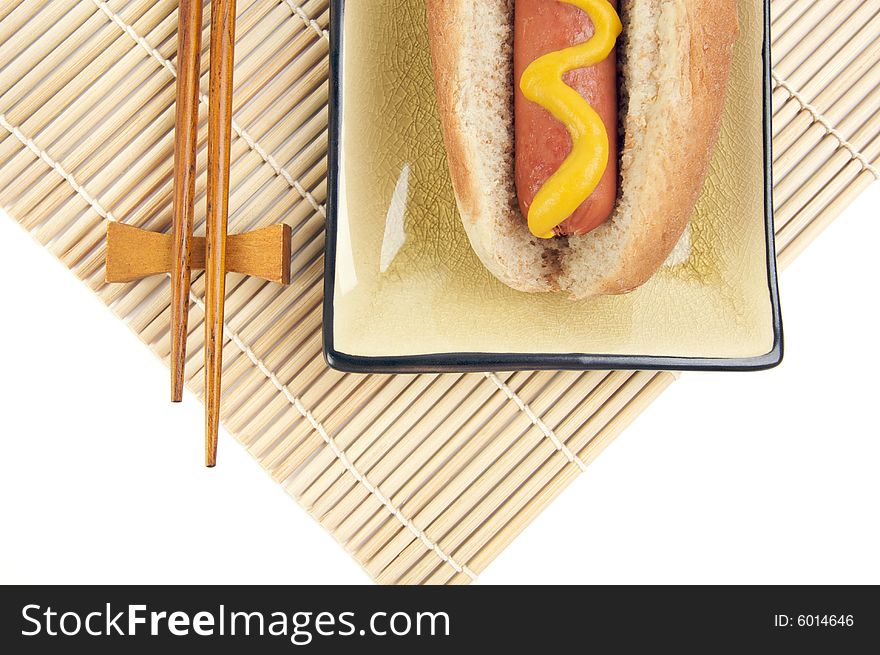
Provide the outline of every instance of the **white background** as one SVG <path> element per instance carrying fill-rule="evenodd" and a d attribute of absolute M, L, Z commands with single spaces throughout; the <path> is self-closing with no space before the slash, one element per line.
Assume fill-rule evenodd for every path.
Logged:
<path fill-rule="evenodd" d="M 875 185 L 781 277 L 787 344 L 786 360 L 780 369 L 758 374 L 685 374 L 480 576 L 483 583 L 880 583 L 880 427 L 880 349 L 878 345 L 878 255 L 880 251 L 880 186 Z M 168 404 L 168 372 L 92 294 L 10 219 L 0 216 L 0 342 L 0 583 L 369 583 L 368 578 L 335 541 L 278 487 L 231 437 L 221 435 L 219 468 L 201 468 L 202 407 L 190 396 L 182 406 Z"/>

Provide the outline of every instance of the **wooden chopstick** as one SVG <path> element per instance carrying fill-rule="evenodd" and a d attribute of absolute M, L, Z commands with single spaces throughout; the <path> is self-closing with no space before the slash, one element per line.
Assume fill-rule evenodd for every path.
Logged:
<path fill-rule="evenodd" d="M 213 467 L 216 463 L 216 455 L 220 408 L 225 293 L 226 269 L 226 247 L 229 187 L 236 6 L 235 0 L 212 0 L 211 19 L 209 119 L 206 240 L 205 355 L 205 393 L 206 421 L 205 448 L 206 466 Z"/>
<path fill-rule="evenodd" d="M 199 113 L 200 65 L 203 7 L 203 0 L 180 0 L 178 22 L 178 59 L 174 168 L 173 250 L 172 268 L 171 369 L 172 402 L 181 402 L 184 384 L 191 279 L 192 243 Z"/>

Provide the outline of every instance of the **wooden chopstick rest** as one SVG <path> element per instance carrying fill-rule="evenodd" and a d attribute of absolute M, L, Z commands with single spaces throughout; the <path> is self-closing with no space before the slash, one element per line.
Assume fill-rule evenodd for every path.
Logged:
<path fill-rule="evenodd" d="M 107 283 L 129 283 L 155 274 L 167 274 L 172 272 L 175 259 L 174 241 L 171 234 L 152 232 L 124 224 L 110 222 L 108 226 L 108 242 L 105 279 Z M 228 272 L 238 273 L 280 284 L 288 284 L 290 280 L 290 256 L 291 228 L 284 223 L 241 234 L 228 235 L 226 265 Z M 194 270 L 205 269 L 205 237 L 192 237 L 190 266 Z"/>

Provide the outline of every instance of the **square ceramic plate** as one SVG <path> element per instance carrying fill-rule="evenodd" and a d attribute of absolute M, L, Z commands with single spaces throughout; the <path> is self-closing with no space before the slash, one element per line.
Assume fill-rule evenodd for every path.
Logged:
<path fill-rule="evenodd" d="M 778 365 L 782 356 L 782 334 L 773 243 L 769 90 L 769 5 L 763 0 L 739 0 L 740 26 L 727 107 L 712 169 L 685 240 L 674 257 L 644 287 L 628 295 L 575 302 L 559 294 L 529 294 L 513 291 L 491 277 L 472 251 L 457 214 L 434 97 L 423 0 L 335 0 L 332 4 L 330 158 L 324 317 L 324 352 L 331 367 L 351 372 L 413 372 L 538 369 L 597 369 L 756 370 Z"/>

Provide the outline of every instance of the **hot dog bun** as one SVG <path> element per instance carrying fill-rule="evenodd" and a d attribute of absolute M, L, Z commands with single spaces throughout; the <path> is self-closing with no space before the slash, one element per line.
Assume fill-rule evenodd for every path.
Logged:
<path fill-rule="evenodd" d="M 738 30 L 736 0 L 623 0 L 621 4 L 624 32 L 618 48 L 621 92 L 621 146 L 618 202 L 610 220 L 585 236 L 540 239 L 532 235 L 518 207 L 514 178 L 513 0 L 426 0 L 436 90 L 451 176 L 463 224 L 476 254 L 496 277 L 514 289 L 530 292 L 566 291 L 574 298 L 629 292 L 646 282 L 665 261 L 683 234 L 704 184 L 722 116 L 735 38 Z"/>

